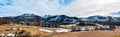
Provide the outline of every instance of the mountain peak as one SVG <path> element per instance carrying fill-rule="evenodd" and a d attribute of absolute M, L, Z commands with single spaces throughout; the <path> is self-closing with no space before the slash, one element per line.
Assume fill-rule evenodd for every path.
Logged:
<path fill-rule="evenodd" d="M 37 16 L 34 14 L 21 14 L 23 15 L 19 15 L 22 16 Z"/>

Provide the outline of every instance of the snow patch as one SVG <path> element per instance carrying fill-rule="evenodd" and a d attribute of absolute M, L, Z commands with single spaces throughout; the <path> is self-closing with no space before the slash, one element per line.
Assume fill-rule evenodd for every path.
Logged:
<path fill-rule="evenodd" d="M 64 29 L 60 28 L 55 31 L 59 33 L 64 32 L 70 32 L 72 30 L 70 29 Z"/>
<path fill-rule="evenodd" d="M 52 33 L 54 31 L 49 30 L 41 29 L 39 30 L 42 31 Z"/>

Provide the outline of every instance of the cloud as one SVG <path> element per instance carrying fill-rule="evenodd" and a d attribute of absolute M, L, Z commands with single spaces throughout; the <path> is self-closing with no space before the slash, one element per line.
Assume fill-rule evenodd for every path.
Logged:
<path fill-rule="evenodd" d="M 3 12 L 2 15 L 7 16 L 14 16 L 26 13 L 33 13 L 41 16 L 44 15 L 62 15 L 62 14 L 70 16 L 75 16 L 80 17 L 84 16 L 99 15 L 108 16 L 109 15 L 113 16 L 116 14 L 110 14 L 117 11 L 120 11 L 120 6 L 119 8 L 120 4 L 120 0 L 0 0 L 0 12 Z"/>

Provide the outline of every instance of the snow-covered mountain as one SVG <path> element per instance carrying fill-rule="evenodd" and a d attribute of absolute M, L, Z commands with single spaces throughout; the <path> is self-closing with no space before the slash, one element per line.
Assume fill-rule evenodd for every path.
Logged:
<path fill-rule="evenodd" d="M 71 17 L 64 15 L 58 15 L 54 16 L 48 16 L 44 17 L 45 22 L 46 21 L 53 22 L 74 22 L 78 21 L 79 18 L 75 17 Z"/>
<path fill-rule="evenodd" d="M 46 15 L 42 17 L 34 14 L 23 14 L 18 16 L 12 17 L 3 17 L 3 19 L 11 19 L 17 21 L 15 20 L 22 21 L 26 21 L 24 20 L 31 21 L 37 21 L 50 22 L 66 22 L 70 23 L 81 22 L 97 22 L 95 21 L 100 22 L 120 22 L 120 17 L 116 17 L 108 16 L 103 16 L 97 15 L 91 16 L 84 18 L 72 17 L 64 15 L 53 15 L 55 16 L 51 15 Z"/>
<path fill-rule="evenodd" d="M 80 22 L 84 21 L 85 22 L 94 22 L 98 21 L 103 22 L 109 22 L 107 21 L 112 22 L 114 21 L 115 22 L 120 22 L 120 17 L 116 17 L 108 16 L 103 16 L 97 15 L 91 16 L 84 18 L 72 17 L 64 15 L 46 15 L 42 17 L 37 15 L 31 14 L 22 14 L 24 15 L 20 15 L 13 18 L 16 19 L 28 19 L 32 21 L 34 20 L 38 21 L 36 20 L 47 22 L 70 22 L 68 23 Z"/>
<path fill-rule="evenodd" d="M 96 16 L 90 16 L 87 18 L 95 21 L 108 21 L 110 19 L 107 17 L 102 16 L 98 15 L 94 15 Z"/>
<path fill-rule="evenodd" d="M 33 21 L 42 21 L 42 17 L 38 16 L 39 15 L 29 14 L 24 14 L 17 16 L 13 17 L 14 20 L 18 20 L 22 21 L 26 20 Z"/>

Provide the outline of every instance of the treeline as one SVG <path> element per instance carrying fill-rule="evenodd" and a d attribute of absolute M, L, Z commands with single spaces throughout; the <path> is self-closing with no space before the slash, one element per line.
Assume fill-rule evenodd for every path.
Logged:
<path fill-rule="evenodd" d="M 53 25 L 51 24 L 64 25 L 73 24 L 75 23 L 63 22 L 58 22 L 56 21 L 52 22 L 48 22 L 36 21 L 31 21 L 23 19 L 22 21 L 18 20 L 14 20 L 10 18 L 4 17 L 5 18 L 0 18 L 0 25 L 9 24 L 14 23 L 12 24 L 17 24 L 30 25 L 35 25 L 40 26 L 38 25 L 44 24 Z M 87 22 L 83 21 L 85 22 L 81 21 L 83 22 L 79 22 L 78 26 L 93 25 L 95 25 L 95 23 L 101 24 L 104 25 L 116 25 L 120 26 L 120 22 L 110 21 L 97 21 L 91 22 Z"/>
<path fill-rule="evenodd" d="M 2 18 L 0 18 L 0 25 L 9 24 L 14 23 L 15 24 L 19 24 L 21 22 L 17 21 L 16 21 L 6 17 Z"/>

